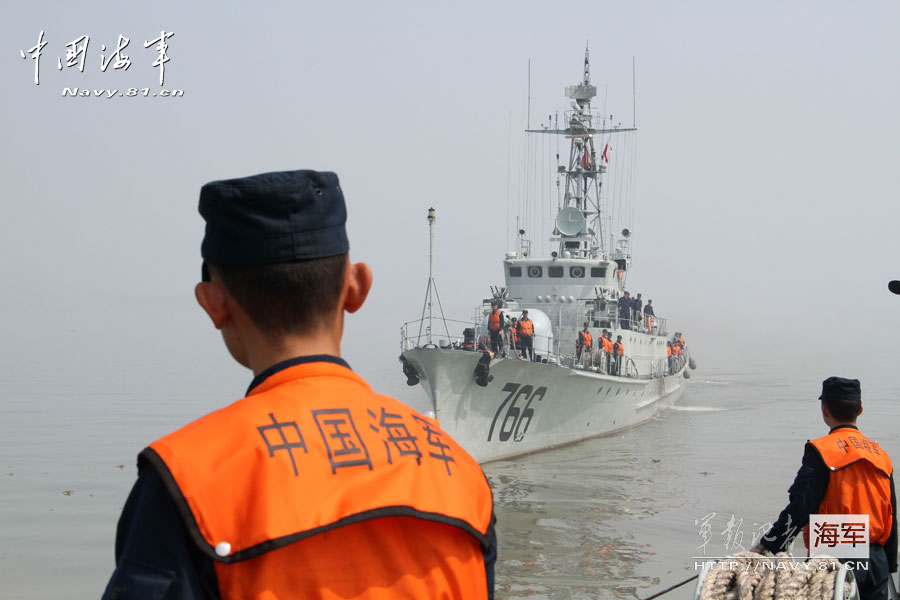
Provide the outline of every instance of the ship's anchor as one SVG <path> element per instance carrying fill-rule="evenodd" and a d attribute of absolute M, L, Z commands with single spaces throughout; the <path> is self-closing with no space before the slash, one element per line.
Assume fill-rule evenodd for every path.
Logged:
<path fill-rule="evenodd" d="M 482 387 L 486 387 L 494 378 L 489 373 L 491 358 L 490 353 L 484 352 L 478 362 L 474 370 L 475 383 Z"/>
<path fill-rule="evenodd" d="M 399 359 L 402 364 L 402 369 L 404 374 L 407 378 L 407 386 L 414 386 L 418 384 L 420 380 L 417 372 L 414 366 L 410 364 L 408 360 L 404 356 L 400 355 Z"/>

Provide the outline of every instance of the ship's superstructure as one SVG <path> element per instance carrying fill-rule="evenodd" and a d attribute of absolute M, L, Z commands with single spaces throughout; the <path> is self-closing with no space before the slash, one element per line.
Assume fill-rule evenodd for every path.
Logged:
<path fill-rule="evenodd" d="M 426 294 L 429 318 L 424 340 L 421 320 L 403 326 L 401 362 L 410 384 L 421 383 L 428 393 L 440 424 L 482 462 L 517 455 L 606 433 L 642 422 L 681 395 L 686 377 L 683 341 L 674 341 L 678 354 L 673 359 L 666 320 L 636 309 L 626 296 L 625 285 L 631 262 L 629 229 L 624 229 L 616 236 L 611 230 L 612 219 L 602 211 L 603 178 L 610 160 L 610 143 L 598 150 L 595 141 L 636 130 L 606 124 L 591 112 L 591 102 L 598 92 L 590 80 L 590 59 L 586 49 L 582 82 L 565 88 L 572 108 L 564 113 L 563 126 L 528 129 L 529 133 L 561 136 L 569 142 L 568 161 L 557 166 L 558 208 L 550 241 L 554 249 L 548 257 L 533 257 L 531 241 L 519 230 L 515 252 L 508 252 L 503 262 L 505 286 L 492 288 L 492 296 L 484 300 L 472 322 L 452 322 L 441 318 L 447 336 L 433 340 L 430 295 Z M 533 324 L 533 356 L 515 343 L 511 318 L 520 321 L 525 310 Z M 506 319 L 501 345 L 491 342 L 490 311 L 497 304 Z M 579 347 L 577 340 L 586 322 L 593 341 L 591 352 Z M 600 338 L 604 329 L 612 333 L 606 352 Z M 462 330 L 460 337 L 450 337 L 450 329 Z M 429 224 L 434 225 L 434 210 L 429 210 Z M 611 353 L 612 340 L 619 341 Z"/>

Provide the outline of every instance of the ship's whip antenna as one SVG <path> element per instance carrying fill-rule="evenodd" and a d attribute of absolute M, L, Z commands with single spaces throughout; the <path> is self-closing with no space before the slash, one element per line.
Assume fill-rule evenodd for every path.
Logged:
<path fill-rule="evenodd" d="M 435 210 L 432 206 L 428 211 L 429 233 L 430 237 L 429 244 L 429 276 L 423 309 L 417 341 L 417 346 L 421 338 L 422 330 L 425 320 L 425 312 L 427 309 L 428 315 L 428 326 L 426 332 L 426 345 L 432 346 L 433 314 L 433 305 L 432 292 L 437 300 L 449 344 L 450 338 L 449 329 L 446 322 L 433 274 L 433 256 L 434 234 L 434 224 L 436 220 Z"/>
<path fill-rule="evenodd" d="M 528 64 L 528 86 L 527 109 L 527 129 L 530 129 L 530 113 L 531 91 L 531 61 L 529 57 Z"/>
<path fill-rule="evenodd" d="M 635 72 L 635 58 L 633 55 L 633 127 L 637 128 L 636 127 L 636 86 L 635 79 L 636 81 Z"/>

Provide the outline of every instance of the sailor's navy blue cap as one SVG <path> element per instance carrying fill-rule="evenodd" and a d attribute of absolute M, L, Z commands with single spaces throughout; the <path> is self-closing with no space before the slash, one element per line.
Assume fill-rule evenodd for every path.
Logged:
<path fill-rule="evenodd" d="M 821 395 L 818 399 L 831 403 L 839 403 L 858 406 L 861 405 L 861 392 L 859 379 L 849 379 L 838 377 L 829 377 L 823 381 Z"/>
<path fill-rule="evenodd" d="M 207 223 L 200 254 L 205 262 L 216 265 L 249 265 L 281 263 L 329 257 L 346 253 L 350 249 L 345 227 L 347 215 L 344 199 L 336 173 L 307 170 L 264 173 L 248 177 L 210 182 L 203 186 L 200 193 L 199 211 Z"/>

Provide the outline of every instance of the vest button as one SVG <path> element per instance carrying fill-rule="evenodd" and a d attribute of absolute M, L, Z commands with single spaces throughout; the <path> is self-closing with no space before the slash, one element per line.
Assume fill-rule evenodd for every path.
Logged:
<path fill-rule="evenodd" d="M 216 554 L 221 557 L 225 557 L 229 555 L 231 551 L 231 545 L 227 542 L 221 542 L 216 545 L 215 550 Z"/>

